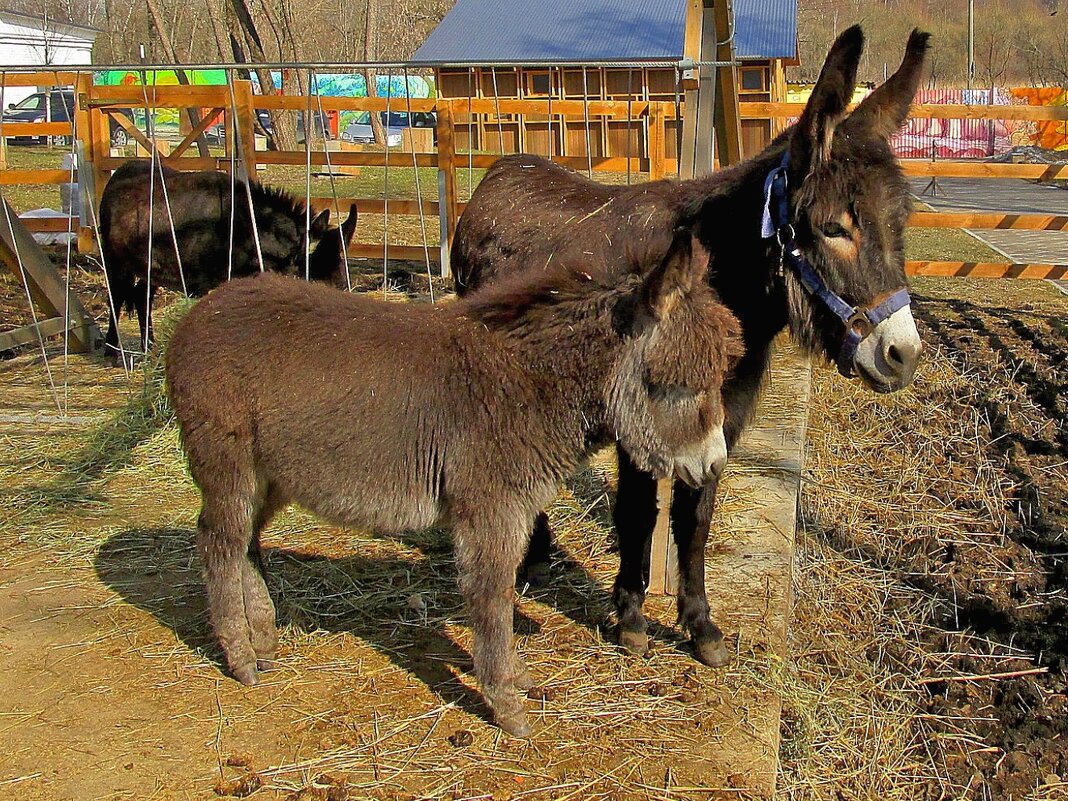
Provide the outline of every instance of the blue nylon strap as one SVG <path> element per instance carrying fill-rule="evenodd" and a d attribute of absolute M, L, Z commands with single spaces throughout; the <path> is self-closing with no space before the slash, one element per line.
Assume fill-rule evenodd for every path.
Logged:
<path fill-rule="evenodd" d="M 807 260 L 796 243 L 789 217 L 787 182 L 787 171 L 789 164 L 789 151 L 787 150 L 778 166 L 769 172 L 764 182 L 764 205 L 761 226 L 761 234 L 763 239 L 778 238 L 786 262 L 808 292 L 822 301 L 827 308 L 841 320 L 845 328 L 845 333 L 837 361 L 839 371 L 848 378 L 852 375 L 853 360 L 858 346 L 875 327 L 901 309 L 910 305 L 910 297 L 907 289 L 900 289 L 871 309 L 852 306 L 829 288 Z M 860 324 L 865 319 L 868 325 Z"/>

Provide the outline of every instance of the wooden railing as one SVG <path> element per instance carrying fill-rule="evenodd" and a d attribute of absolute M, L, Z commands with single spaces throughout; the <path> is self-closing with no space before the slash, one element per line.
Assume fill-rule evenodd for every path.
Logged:
<path fill-rule="evenodd" d="M 96 205 L 111 171 L 129 159 L 111 155 L 111 119 L 147 150 L 157 147 L 118 109 L 197 109 L 203 119 L 167 154 L 159 154 L 165 164 L 179 170 L 229 169 L 233 163 L 242 174 L 255 178 L 266 165 L 314 165 L 382 167 L 388 163 L 390 169 L 437 168 L 438 200 L 312 197 L 315 209 L 356 204 L 363 214 L 436 215 L 442 235 L 440 251 L 427 254 L 421 245 L 389 244 L 393 257 L 447 262 L 447 250 L 462 206 L 457 194 L 457 173 L 468 167 L 489 168 L 500 155 L 458 150 L 456 133 L 466 127 L 472 115 L 547 115 L 547 100 L 486 99 L 406 99 L 253 95 L 251 82 L 237 80 L 230 86 L 93 86 L 90 73 L 5 74 L 4 86 L 73 86 L 76 100 L 75 123 L 8 123 L 0 126 L 0 136 L 75 136 L 80 144 L 84 182 L 89 187 Z M 323 112 L 340 111 L 431 111 L 437 113 L 437 145 L 433 152 L 391 151 L 257 151 L 255 131 L 256 109 Z M 676 122 L 680 108 L 672 101 L 590 101 L 553 99 L 550 109 L 554 118 L 631 120 L 646 131 L 644 150 L 629 157 L 554 156 L 554 161 L 581 170 L 645 173 L 653 180 L 676 172 L 677 161 L 668 157 L 669 122 Z M 1049 178 L 1068 178 L 1068 166 L 911 159 L 902 162 L 905 173 L 912 176 Z M 916 212 L 909 221 L 914 227 L 1043 230 L 1068 230 L 1068 217 L 1031 214 L 956 214 Z M 1062 265 L 1028 265 L 952 262 L 910 262 L 907 269 L 914 274 L 986 277 L 1063 277 L 1068 270 Z M 986 119 L 1068 120 L 1068 107 L 917 105 L 911 110 L 914 117 Z M 15 170 L 0 170 L 0 186 L 19 184 L 62 184 L 72 180 L 70 169 Z M 801 103 L 742 103 L 739 108 L 743 119 L 795 118 L 804 109 Z M 206 158 L 189 154 L 199 134 L 221 116 L 225 132 L 223 156 Z M 382 257 L 382 244 L 356 241 L 349 251 L 356 257 Z M 64 220 L 24 220 L 31 230 L 67 230 Z M 87 250 L 94 246 L 92 224 L 79 229 L 79 246 Z"/>

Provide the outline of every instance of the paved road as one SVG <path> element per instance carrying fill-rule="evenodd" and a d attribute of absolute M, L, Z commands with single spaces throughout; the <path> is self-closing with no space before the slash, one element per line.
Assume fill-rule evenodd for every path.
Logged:
<path fill-rule="evenodd" d="M 928 178 L 911 178 L 910 183 L 913 192 L 936 211 L 985 212 L 1068 215 L 1068 190 L 1018 179 L 988 179 L 938 178 L 939 193 L 921 194 L 930 182 Z M 1068 232 L 1054 231 L 990 230 L 972 230 L 973 235 L 1014 262 L 1054 264 L 1068 264 Z M 1056 285 L 1068 294 L 1068 281 L 1053 281 Z"/>

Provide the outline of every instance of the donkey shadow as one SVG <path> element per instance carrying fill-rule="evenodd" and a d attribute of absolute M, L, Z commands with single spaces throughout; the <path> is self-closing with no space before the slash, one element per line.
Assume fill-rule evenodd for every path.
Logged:
<path fill-rule="evenodd" d="M 369 556 L 356 552 L 339 557 L 266 543 L 262 549 L 268 587 L 276 606 L 278 626 L 352 635 L 422 682 L 443 700 L 487 721 L 492 719 L 480 695 L 459 678 L 474 671 L 471 656 L 444 632 L 444 621 L 466 619 L 458 589 L 450 537 L 433 530 L 390 537 L 416 549 L 415 558 Z M 147 612 L 172 631 L 185 646 L 209 659 L 224 673 L 225 664 L 208 622 L 205 592 L 194 544 L 196 531 L 188 528 L 148 527 L 120 531 L 100 546 L 93 563 L 99 580 L 133 606 Z M 603 632 L 611 598 L 601 582 L 570 553 L 557 545 L 554 549 L 552 579 L 547 587 L 525 593 L 530 599 L 548 605 L 583 628 Z M 607 521 L 606 486 L 592 471 L 585 471 L 569 483 L 579 503 L 601 522 Z M 514 616 L 516 635 L 537 633 L 540 623 L 524 613 L 520 603 Z M 415 594 L 430 601 L 426 618 L 407 604 Z M 669 631 L 650 622 L 650 634 L 670 639 Z"/>

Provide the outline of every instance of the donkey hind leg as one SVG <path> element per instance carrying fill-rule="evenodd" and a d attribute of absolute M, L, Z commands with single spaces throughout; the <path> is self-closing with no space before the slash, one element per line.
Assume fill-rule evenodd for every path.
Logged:
<path fill-rule="evenodd" d="M 149 285 L 147 279 L 138 282 L 134 291 L 134 302 L 139 324 L 140 342 L 145 354 L 154 340 L 154 333 L 152 323 L 152 307 L 157 287 Z"/>
<path fill-rule="evenodd" d="M 532 588 L 539 588 L 547 585 L 550 577 L 551 530 L 548 522 L 548 518 L 545 512 L 539 512 L 535 519 L 532 535 L 521 567 L 519 571 L 519 585 L 529 584 Z"/>
<path fill-rule="evenodd" d="M 699 489 L 690 488 L 681 481 L 675 481 L 672 508 L 672 529 L 678 552 L 680 582 L 677 600 L 679 624 L 691 635 L 694 654 L 699 661 L 713 667 L 722 667 L 730 661 L 730 653 L 723 641 L 723 634 L 712 620 L 705 587 L 705 553 L 714 506 L 717 484 L 713 483 Z"/>
<path fill-rule="evenodd" d="M 532 731 L 515 685 L 529 682 L 529 674 L 514 648 L 513 631 L 514 578 L 528 537 L 529 521 L 498 522 L 461 520 L 455 526 L 455 544 L 460 583 L 473 633 L 473 649 L 474 668 L 495 722 L 508 733 L 517 737 L 528 737 Z"/>
<path fill-rule="evenodd" d="M 637 655 L 645 655 L 650 647 L 646 621 L 642 613 L 645 598 L 649 551 L 657 514 L 656 483 L 654 478 L 635 467 L 622 448 L 617 447 L 619 470 L 618 492 L 613 512 L 613 518 L 619 542 L 620 567 L 615 583 L 613 597 L 617 611 L 619 644 L 626 650 Z"/>
<path fill-rule="evenodd" d="M 109 293 L 109 326 L 105 338 L 105 353 L 117 366 L 121 363 L 122 351 L 120 344 L 118 318 L 123 308 L 129 303 L 133 301 L 133 294 L 135 290 L 133 279 L 125 274 L 120 274 L 116 271 L 108 270 L 107 277 Z M 113 255 L 108 255 L 105 265 L 112 264 Z"/>
<path fill-rule="evenodd" d="M 266 613 L 264 601 L 269 604 L 266 587 L 249 555 L 265 495 L 258 491 L 251 471 L 244 471 L 239 463 L 221 464 L 216 460 L 211 478 L 200 483 L 205 500 L 198 523 L 198 549 L 203 563 L 211 625 L 222 648 L 231 674 L 245 685 L 258 683 L 257 654 L 252 642 L 252 629 L 246 597 L 253 600 L 255 625 L 263 630 Z M 222 479 L 228 486 L 210 486 Z"/>
<path fill-rule="evenodd" d="M 276 611 L 265 582 L 265 573 L 260 544 L 260 534 L 276 513 L 286 505 L 286 501 L 275 490 L 269 489 L 254 521 L 253 534 L 247 550 L 247 558 L 241 561 L 241 581 L 245 614 L 248 624 L 251 645 L 255 653 L 257 669 L 261 671 L 273 670 L 276 666 L 275 660 L 278 644 L 276 621 Z"/>

